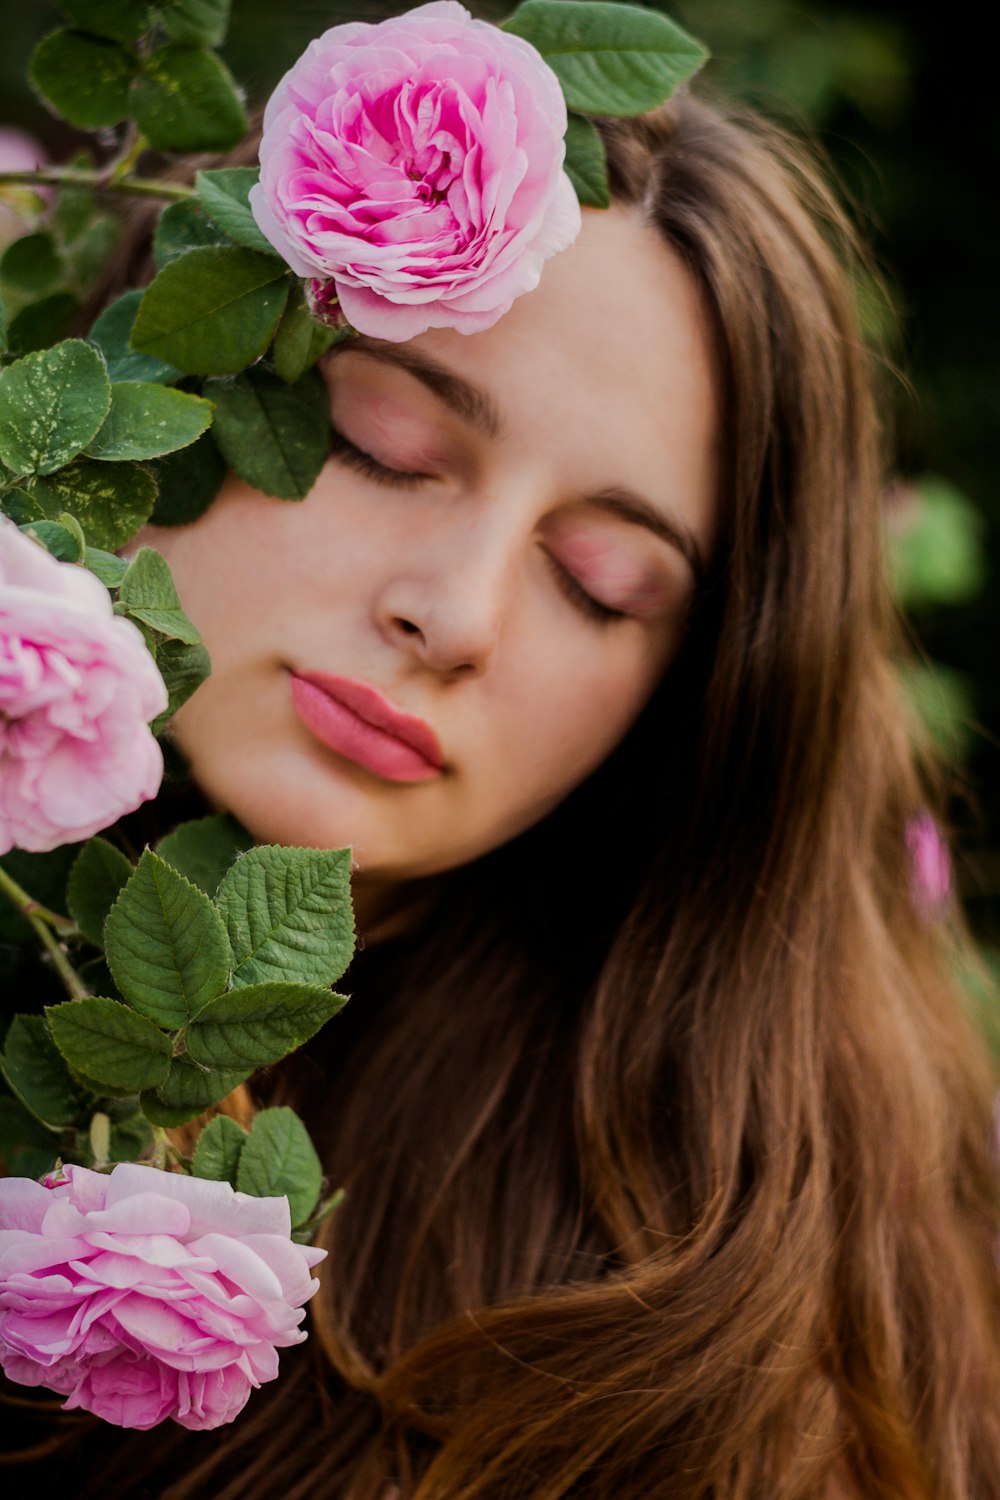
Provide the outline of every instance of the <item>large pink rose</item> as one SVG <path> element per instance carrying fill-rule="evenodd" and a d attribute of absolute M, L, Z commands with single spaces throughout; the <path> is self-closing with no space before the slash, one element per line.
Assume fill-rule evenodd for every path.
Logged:
<path fill-rule="evenodd" d="M 277 1376 L 279 1348 L 302 1342 L 303 1305 L 319 1287 L 309 1271 L 327 1252 L 291 1242 L 288 1199 L 250 1197 L 229 1186 L 137 1165 L 119 1165 L 108 1175 L 68 1166 L 64 1182 L 51 1188 L 21 1177 L 0 1181 L 0 1363 L 14 1382 L 45 1387 L 68 1397 L 65 1408 L 83 1408 L 118 1426 L 144 1429 L 170 1418 L 190 1429 L 210 1429 L 232 1420 L 242 1409 L 252 1389 Z"/>
<path fill-rule="evenodd" d="M 0 516 L 0 855 L 14 846 L 37 853 L 89 837 L 156 794 L 163 775 L 162 753 L 147 723 L 166 708 L 168 691 L 136 625 L 114 614 L 108 592 L 95 576 L 80 566 L 59 562 Z"/>
<path fill-rule="evenodd" d="M 557 77 L 530 43 L 473 18 L 454 0 L 437 0 L 393 19 L 336 26 L 314 41 L 277 87 L 265 111 L 260 184 L 251 191 L 252 210 L 263 233 L 298 275 L 334 284 L 347 322 L 365 334 L 393 341 L 407 340 L 435 326 L 471 333 L 490 327 L 519 296 L 537 286 L 544 259 L 569 246 L 581 228 L 578 200 L 563 167 L 567 109 Z"/>

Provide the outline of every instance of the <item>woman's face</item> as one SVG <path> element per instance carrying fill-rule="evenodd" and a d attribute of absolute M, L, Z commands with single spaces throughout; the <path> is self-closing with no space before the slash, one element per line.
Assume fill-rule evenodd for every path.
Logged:
<path fill-rule="evenodd" d="M 262 841 L 321 847 L 352 845 L 361 883 L 400 880 L 453 868 L 502 843 L 542 817 L 607 756 L 632 724 L 679 646 L 699 556 L 709 552 L 714 522 L 716 410 L 705 318 L 689 274 L 653 232 L 623 209 L 587 213 L 578 243 L 546 265 L 540 285 L 484 334 L 432 331 L 403 346 L 352 341 L 325 365 L 335 436 L 329 460 L 304 503 L 269 499 L 232 476 L 203 519 L 181 530 L 150 528 L 141 536 L 169 559 L 184 606 L 201 630 L 214 665 L 211 678 L 177 714 L 173 731 L 203 792 Z"/>

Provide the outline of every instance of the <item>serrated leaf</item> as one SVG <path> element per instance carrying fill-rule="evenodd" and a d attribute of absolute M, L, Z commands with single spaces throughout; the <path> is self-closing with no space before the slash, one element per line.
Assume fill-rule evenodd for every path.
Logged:
<path fill-rule="evenodd" d="M 49 1128 L 57 1129 L 72 1125 L 84 1109 L 84 1096 L 71 1075 L 61 1054 L 50 1036 L 43 1017 L 36 1015 L 15 1015 L 8 1030 L 0 1066 L 12 1091 L 31 1112 Z"/>
<path fill-rule="evenodd" d="M 133 873 L 133 866 L 125 856 L 105 839 L 94 837 L 84 844 L 71 870 L 67 890 L 67 897 L 70 913 L 86 938 L 97 946 L 102 946 L 104 922 L 113 904 Z"/>
<path fill-rule="evenodd" d="M 11 352 L 18 356 L 46 350 L 69 332 L 80 310 L 80 301 L 71 291 L 58 291 L 32 301 L 22 307 L 11 320 L 8 331 L 8 343 Z"/>
<path fill-rule="evenodd" d="M 156 355 L 190 374 L 222 375 L 244 369 L 265 351 L 283 310 L 289 289 L 286 267 L 279 260 L 239 247 L 218 246 L 194 249 L 169 262 L 145 291 L 132 332 L 132 346 L 137 351 Z"/>
<path fill-rule="evenodd" d="M 7 286 L 19 292 L 37 295 L 48 292 L 62 280 L 65 274 L 65 269 L 53 236 L 47 232 L 41 231 L 21 236 L 10 243 L 0 259 L 0 279 Z"/>
<path fill-rule="evenodd" d="M 248 1136 L 246 1131 L 228 1116 L 218 1115 L 209 1122 L 200 1134 L 192 1163 L 195 1176 L 214 1181 L 226 1181 L 235 1187 L 240 1157 Z"/>
<path fill-rule="evenodd" d="M 569 108 L 584 114 L 628 116 L 650 110 L 670 97 L 679 84 L 695 73 L 708 58 L 707 49 L 659 11 L 597 0 L 525 0 L 503 24 L 503 29 L 527 40 L 540 52 L 559 79 Z"/>
<path fill-rule="evenodd" d="M 296 383 L 339 339 L 342 332 L 317 322 L 299 296 L 288 305 L 275 335 L 272 356 L 275 372 L 288 384 Z"/>
<path fill-rule="evenodd" d="M 293 1227 L 308 1219 L 316 1204 L 322 1185 L 322 1167 L 305 1127 L 294 1111 L 286 1107 L 277 1107 L 259 1112 L 241 1153 L 237 1173 L 237 1190 L 261 1197 L 283 1195 L 288 1196 Z"/>
<path fill-rule="evenodd" d="M 85 550 L 84 564 L 110 590 L 118 587 L 124 574 L 127 570 L 128 564 L 126 560 L 106 551 L 88 546 Z"/>
<path fill-rule="evenodd" d="M 215 901 L 225 922 L 232 947 L 234 964 L 232 982 L 235 987 L 285 979 L 329 986 L 345 971 L 353 952 L 354 932 L 350 890 L 350 850 L 299 849 L 274 844 L 250 849 L 231 866 L 220 884 Z"/>
<path fill-rule="evenodd" d="M 125 118 L 129 107 L 129 89 L 138 67 L 136 56 L 117 43 L 73 30 L 65 29 L 54 32 L 41 41 L 34 52 L 29 69 L 30 82 L 55 111 L 71 123 L 89 130 L 115 125 Z"/>
<path fill-rule="evenodd" d="M 126 43 L 137 40 L 149 28 L 152 18 L 150 0 L 59 0 L 61 8 L 82 30 L 103 37 Z"/>
<path fill-rule="evenodd" d="M 112 386 L 111 406 L 103 425 L 86 450 L 89 456 L 102 461 L 117 461 L 151 459 L 187 446 L 207 431 L 212 419 L 211 403 L 198 396 L 153 383 L 132 381 Z"/>
<path fill-rule="evenodd" d="M 212 662 L 204 645 L 188 645 L 176 640 L 167 640 L 157 637 L 155 642 L 154 659 L 168 690 L 168 704 L 163 713 L 153 720 L 150 727 L 155 736 L 161 734 L 175 713 L 210 674 Z"/>
<path fill-rule="evenodd" d="M 211 896 L 215 894 L 221 879 L 237 857 L 252 847 L 252 836 L 229 814 L 216 814 L 178 825 L 158 843 L 156 851 L 161 858 Z"/>
<path fill-rule="evenodd" d="M 77 563 L 83 561 L 84 551 L 78 532 L 56 522 L 42 519 L 32 521 L 21 530 L 39 540 L 49 553 L 59 561 Z"/>
<path fill-rule="evenodd" d="M 154 235 L 154 257 L 157 270 L 161 271 L 171 261 L 193 249 L 216 247 L 225 243 L 225 237 L 207 217 L 199 204 L 193 199 L 171 203 L 161 214 Z"/>
<path fill-rule="evenodd" d="M 234 167 L 198 171 L 195 180 L 198 197 L 209 219 L 233 241 L 248 248 L 273 255 L 275 250 L 258 227 L 248 203 L 249 192 L 259 179 L 259 167 Z"/>
<path fill-rule="evenodd" d="M 79 458 L 50 475 L 36 478 L 28 487 L 28 492 L 46 519 L 53 519 L 63 512 L 76 518 L 95 547 L 107 551 L 121 547 L 150 519 L 156 498 L 156 482 L 146 470 L 134 462 L 111 464 Z"/>
<path fill-rule="evenodd" d="M 53 1037 L 64 1058 L 87 1078 L 96 1083 L 131 1092 L 154 1087 L 165 1079 L 169 1070 L 171 1051 L 169 1039 L 153 1023 L 117 1001 L 102 997 L 89 997 L 47 1007 L 45 1013 Z"/>
<path fill-rule="evenodd" d="M 72 460 L 95 436 L 110 408 L 111 392 L 103 357 L 85 341 L 73 339 L 22 358 L 0 371 L 0 458 L 15 474 L 50 473 Z"/>
<path fill-rule="evenodd" d="M 161 0 L 162 23 L 167 33 L 174 41 L 191 45 L 217 47 L 224 41 L 228 27 L 230 10 L 230 0 Z"/>
<path fill-rule="evenodd" d="M 270 982 L 241 988 L 222 995 L 205 1006 L 185 1033 L 188 1055 L 203 1066 L 220 1069 L 253 1069 L 271 1064 L 308 1040 L 346 1003 L 346 998 L 318 985 Z"/>
<path fill-rule="evenodd" d="M 153 470 L 158 486 L 158 496 L 152 518 L 155 525 L 174 526 L 190 524 L 206 511 L 220 490 L 227 474 L 227 468 L 210 431 L 192 445 L 167 456 L 155 463 Z"/>
<path fill-rule="evenodd" d="M 592 122 L 578 115 L 569 115 L 567 128 L 565 168 L 581 204 L 603 209 L 610 205 L 610 192 L 604 143 Z"/>
<path fill-rule="evenodd" d="M 128 106 L 139 128 L 156 150 L 181 152 L 226 151 L 236 145 L 248 131 L 247 116 L 230 73 L 218 57 L 202 48 L 170 43 L 144 59 L 141 74 L 133 81 Z"/>
<path fill-rule="evenodd" d="M 106 359 L 109 377 L 112 382 L 131 381 L 151 381 L 168 384 L 180 378 L 181 372 L 168 363 L 153 356 L 138 353 L 132 350 L 129 342 L 137 311 L 143 296 L 141 288 L 124 293 L 104 310 L 91 328 L 88 339 L 100 348 Z"/>
<path fill-rule="evenodd" d="M 291 500 L 303 499 L 311 490 L 329 453 L 329 406 L 325 383 L 315 369 L 291 386 L 266 369 L 252 368 L 228 381 L 212 380 L 205 383 L 205 393 L 216 405 L 212 434 L 229 467 L 244 481 L 268 495 Z"/>
<path fill-rule="evenodd" d="M 247 1079 L 252 1069 L 228 1071 L 211 1070 L 200 1067 L 188 1056 L 182 1055 L 172 1060 L 167 1078 L 154 1092 L 143 1093 L 140 1103 L 144 1113 L 153 1123 L 168 1126 L 177 1125 L 194 1118 L 221 1100 Z"/>
<path fill-rule="evenodd" d="M 207 895 L 148 849 L 109 912 L 103 931 L 107 960 L 119 990 L 134 1010 L 168 1028 L 183 1027 L 226 987 L 232 958 L 223 922 Z"/>
<path fill-rule="evenodd" d="M 135 555 L 121 582 L 119 593 L 119 607 L 123 612 L 169 638 L 191 645 L 200 644 L 201 636 L 182 609 L 167 561 L 154 549 L 143 546 Z"/>

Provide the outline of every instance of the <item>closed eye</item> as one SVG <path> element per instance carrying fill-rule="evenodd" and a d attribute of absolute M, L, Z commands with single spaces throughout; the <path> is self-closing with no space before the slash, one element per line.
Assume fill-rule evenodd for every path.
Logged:
<path fill-rule="evenodd" d="M 338 461 L 351 467 L 382 484 L 406 488 L 413 488 L 432 479 L 432 475 L 398 469 L 380 462 L 371 455 L 351 442 L 331 424 L 330 431 L 330 454 Z"/>
<path fill-rule="evenodd" d="M 605 625 L 617 620 L 629 618 L 626 611 L 613 608 L 602 603 L 586 591 L 577 579 L 550 554 L 546 552 L 546 557 L 557 582 L 564 594 L 583 614 L 597 623 Z"/>

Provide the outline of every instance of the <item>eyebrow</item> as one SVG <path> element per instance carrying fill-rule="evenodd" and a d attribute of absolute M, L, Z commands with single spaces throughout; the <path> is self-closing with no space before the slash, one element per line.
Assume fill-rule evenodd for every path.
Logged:
<path fill-rule="evenodd" d="M 330 358 L 349 352 L 358 353 L 399 368 L 415 377 L 470 426 L 493 439 L 500 434 L 503 426 L 498 407 L 486 392 L 428 356 L 404 346 L 384 343 L 361 335 L 356 335 L 333 348 Z M 695 536 L 684 524 L 664 514 L 648 500 L 625 486 L 614 486 L 583 498 L 585 503 L 647 530 L 679 552 L 687 561 L 698 585 L 705 580 L 707 569 Z"/>

